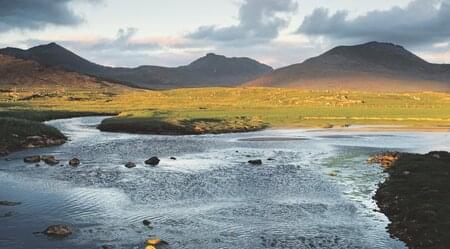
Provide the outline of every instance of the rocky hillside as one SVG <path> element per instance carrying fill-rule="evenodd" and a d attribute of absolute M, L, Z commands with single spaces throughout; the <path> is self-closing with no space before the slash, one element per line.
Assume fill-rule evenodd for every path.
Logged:
<path fill-rule="evenodd" d="M 422 91 L 427 90 L 450 91 L 450 66 L 429 63 L 400 46 L 388 43 L 372 42 L 354 46 L 342 46 L 334 48 L 320 56 L 309 59 L 301 63 L 278 69 L 253 81 L 249 82 L 245 85 L 260 86 L 289 87 L 296 87 L 308 89 L 336 89 L 378 91 Z"/>
<path fill-rule="evenodd" d="M 141 66 L 134 68 L 122 68 L 108 67 L 96 64 L 89 61 L 62 47 L 55 43 L 51 43 L 24 50 L 13 48 L 8 48 L 0 49 L 0 54 L 11 56 L 17 58 L 36 61 L 43 65 L 80 73 L 122 83 L 131 86 L 153 89 L 187 87 L 226 86 L 236 86 L 265 74 L 271 72 L 273 68 L 248 58 L 228 58 L 224 56 L 213 54 L 209 54 L 185 66 L 175 67 L 145 66 Z"/>

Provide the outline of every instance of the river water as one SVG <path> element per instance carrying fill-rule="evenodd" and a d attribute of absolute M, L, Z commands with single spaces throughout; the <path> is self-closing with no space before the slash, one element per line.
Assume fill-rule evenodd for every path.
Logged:
<path fill-rule="evenodd" d="M 403 243 L 390 237 L 386 230 L 388 219 L 378 211 L 372 197 L 379 182 L 386 177 L 379 167 L 366 165 L 365 161 L 370 154 L 390 150 L 424 153 L 433 150 L 450 150 L 450 133 L 402 132 L 340 132 L 329 130 L 267 130 L 253 133 L 192 136 L 172 136 L 138 135 L 99 132 L 95 127 L 103 117 L 87 117 L 52 121 L 48 123 L 63 131 L 71 140 L 65 144 L 57 147 L 29 150 L 15 153 L 0 162 L 0 200 L 21 201 L 21 205 L 12 207 L 0 206 L 0 248 L 33 248 L 37 249 L 60 248 L 99 248 L 103 245 L 109 245 L 113 248 L 143 248 L 147 236 L 156 235 L 168 241 L 170 245 L 163 248 L 305 248 L 331 248 L 406 248 Z M 33 232 L 42 231 L 50 224 L 69 224 L 76 228 L 75 234 L 65 239 L 49 239 Z M 23 163 L 22 157 L 35 154 L 54 155 L 64 162 L 63 166 L 29 165 Z M 160 157 L 161 163 L 156 167 L 145 166 L 142 162 L 154 155 Z M 73 157 L 81 158 L 82 164 L 76 168 L 69 167 L 66 162 Z M 263 159 L 263 166 L 252 166 L 246 162 L 251 159 Z M 137 162 L 137 168 L 127 169 L 123 164 L 129 161 Z M 141 223 L 145 219 L 150 220 L 153 228 L 146 227 Z M 8 212 L 12 217 L 1 217 Z M 329 176 L 332 171 L 338 176 Z"/>

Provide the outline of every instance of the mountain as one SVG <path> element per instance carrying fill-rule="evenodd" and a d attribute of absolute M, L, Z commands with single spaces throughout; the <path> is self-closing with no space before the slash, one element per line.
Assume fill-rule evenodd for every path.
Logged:
<path fill-rule="evenodd" d="M 450 65 L 429 63 L 402 47 L 391 43 L 371 42 L 354 46 L 340 46 L 332 49 L 317 57 L 311 58 L 301 63 L 278 69 L 255 80 L 245 83 L 246 86 L 296 87 L 307 89 L 361 90 L 366 91 L 415 91 L 419 90 L 450 91 Z"/>
<path fill-rule="evenodd" d="M 146 66 L 141 66 L 134 68 L 108 67 L 93 63 L 83 58 L 55 43 L 50 43 L 25 50 L 14 48 L 8 48 L 0 49 L 0 54 L 11 56 L 22 59 L 32 60 L 44 65 L 57 68 L 80 73 L 122 83 L 127 85 L 153 89 L 159 89 L 185 87 L 224 86 L 236 86 L 256 78 L 273 70 L 272 68 L 249 58 L 230 58 L 210 53 L 186 66 L 174 67 Z"/>
<path fill-rule="evenodd" d="M 30 60 L 19 59 L 9 56 L 0 54 L 0 91 L 5 92 L 59 92 L 63 93 L 67 90 L 74 91 L 78 90 L 83 91 L 88 91 L 92 92 L 97 91 L 104 93 L 124 90 L 127 87 L 99 79 L 95 77 L 80 74 L 42 65 L 37 62 Z"/>

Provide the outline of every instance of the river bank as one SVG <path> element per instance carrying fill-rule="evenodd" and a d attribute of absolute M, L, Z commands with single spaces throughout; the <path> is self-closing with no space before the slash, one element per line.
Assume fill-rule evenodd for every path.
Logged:
<path fill-rule="evenodd" d="M 392 164 L 386 164 L 386 171 L 389 175 L 386 181 L 380 185 L 374 198 L 377 202 L 380 209 L 387 216 L 391 222 L 388 227 L 390 233 L 403 241 L 412 249 L 446 249 L 450 248 L 450 237 L 447 235 L 450 230 L 450 182 L 450 153 L 446 152 L 431 152 L 427 154 L 419 154 L 401 153 L 395 156 Z"/>

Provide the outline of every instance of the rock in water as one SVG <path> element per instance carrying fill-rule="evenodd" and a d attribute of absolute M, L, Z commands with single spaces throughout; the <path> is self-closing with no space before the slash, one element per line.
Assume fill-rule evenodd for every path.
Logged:
<path fill-rule="evenodd" d="M 39 163 L 41 161 L 41 157 L 37 155 L 33 156 L 28 156 L 23 159 L 25 163 Z"/>
<path fill-rule="evenodd" d="M 69 161 L 69 165 L 73 167 L 76 167 L 80 165 L 80 160 L 78 158 L 74 158 Z"/>
<path fill-rule="evenodd" d="M 125 164 L 125 167 L 128 168 L 132 168 L 136 167 L 136 164 L 132 162 L 129 162 Z"/>
<path fill-rule="evenodd" d="M 145 164 L 153 166 L 155 166 L 159 164 L 160 160 L 158 157 L 151 157 L 151 158 L 145 161 Z"/>
<path fill-rule="evenodd" d="M 176 157 L 170 157 L 171 160 L 176 160 Z"/>
<path fill-rule="evenodd" d="M 53 156 L 42 156 L 42 158 L 41 159 L 47 164 L 51 166 L 53 166 L 59 164 L 59 160 L 58 160 Z"/>
<path fill-rule="evenodd" d="M 21 202 L 15 202 L 3 200 L 0 200 L 0 206 L 16 206 L 21 204 Z"/>
<path fill-rule="evenodd" d="M 59 225 L 52 225 L 47 228 L 43 233 L 48 236 L 53 237 L 66 237 L 72 234 L 73 232 L 72 228 L 69 227 L 69 226 L 61 224 L 57 224 Z"/>
<path fill-rule="evenodd" d="M 262 165 L 262 160 L 258 159 L 259 160 L 249 160 L 248 163 L 254 165 Z"/>
<path fill-rule="evenodd" d="M 143 225 L 148 226 L 152 223 L 148 220 L 143 220 Z"/>
<path fill-rule="evenodd" d="M 168 245 L 169 243 L 157 237 L 152 237 L 150 238 L 146 241 L 147 245 L 151 246 L 164 245 Z"/>

